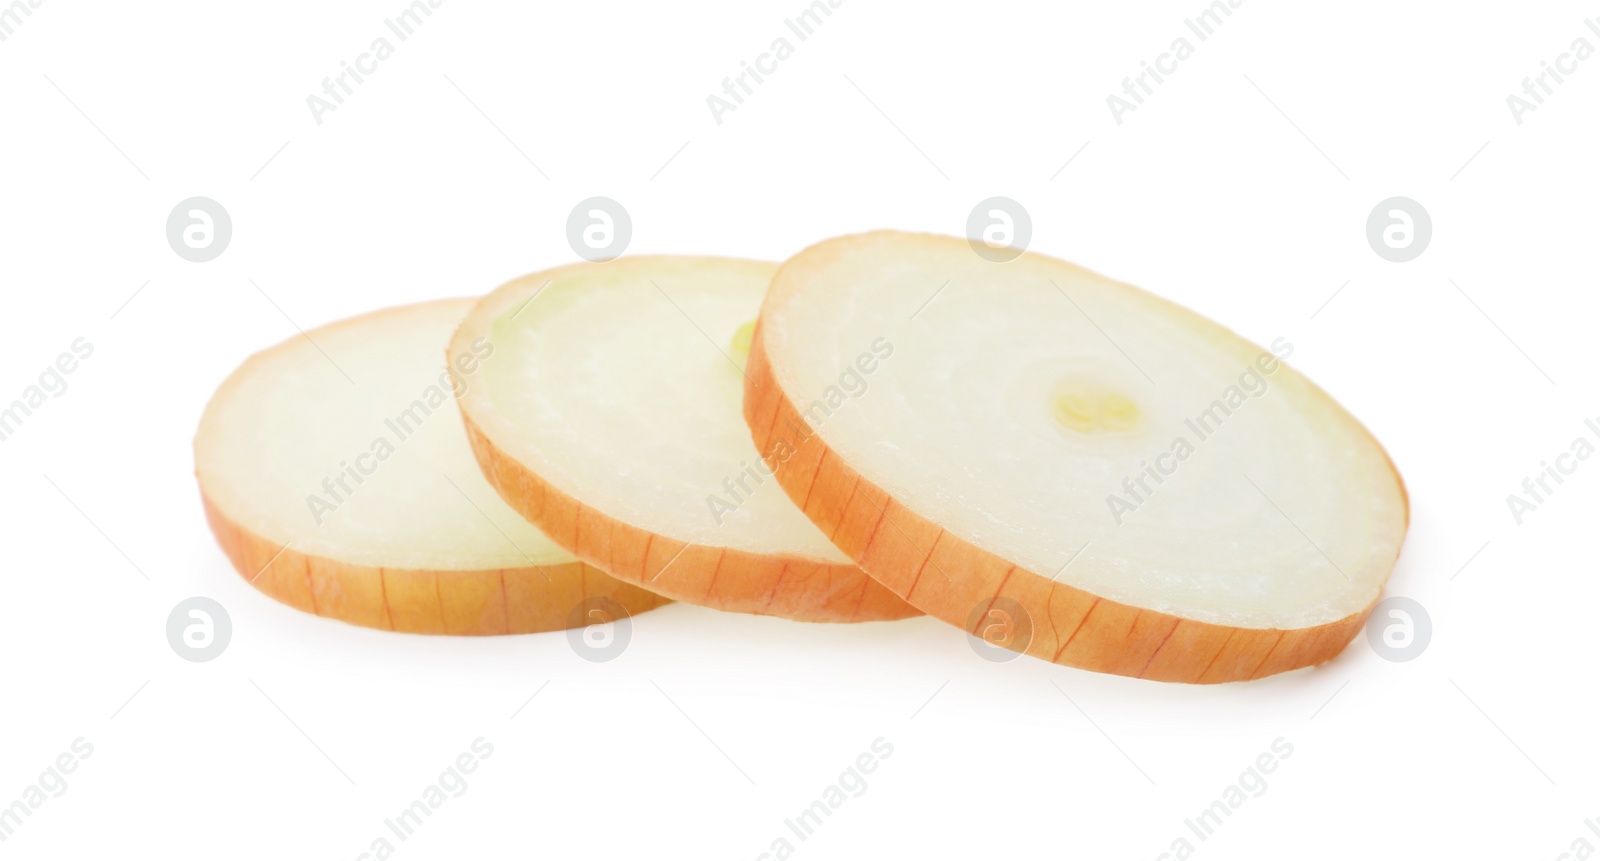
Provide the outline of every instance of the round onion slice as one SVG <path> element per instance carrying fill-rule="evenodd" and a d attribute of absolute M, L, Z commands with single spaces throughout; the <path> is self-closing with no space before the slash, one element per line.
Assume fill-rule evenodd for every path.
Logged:
<path fill-rule="evenodd" d="M 482 338 L 497 346 L 483 379 L 459 401 L 483 473 L 507 501 L 570 552 L 614 576 L 677 599 L 720 609 L 818 622 L 899 619 L 917 612 L 859 570 L 774 487 L 741 419 L 742 363 L 754 318 L 775 265 L 709 258 L 642 257 L 565 267 L 516 279 L 484 298 L 456 332 L 452 353 Z"/>
<path fill-rule="evenodd" d="M 653 593 L 616 581 L 561 550 L 504 504 L 477 471 L 451 394 L 481 386 L 483 365 L 495 361 L 492 344 L 471 342 L 449 356 L 449 371 L 440 351 L 475 300 L 455 299 L 389 309 L 320 327 L 252 356 L 220 386 L 205 410 L 195 440 L 196 471 L 209 524 L 235 568 L 259 590 L 298 609 L 364 626 L 419 633 L 492 634 L 561 630 L 652 608 L 666 601 Z"/>
<path fill-rule="evenodd" d="M 917 608 L 988 640 L 1060 664 L 1151 679 L 1206 683 L 1255 678 L 1329 660 L 1360 630 L 1396 560 L 1409 519 L 1405 490 L 1387 455 L 1367 431 L 1328 395 L 1280 361 L 1293 347 L 1280 337 L 1268 351 L 1179 306 L 1060 261 L 1029 253 L 1003 265 L 987 261 L 960 239 L 881 232 L 824 241 L 783 264 L 765 300 L 752 348 L 744 408 L 756 444 L 790 498 L 861 567 Z"/>

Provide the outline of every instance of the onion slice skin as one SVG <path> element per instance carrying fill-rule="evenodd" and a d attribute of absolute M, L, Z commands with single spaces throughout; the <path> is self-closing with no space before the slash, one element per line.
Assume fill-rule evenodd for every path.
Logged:
<path fill-rule="evenodd" d="M 611 601 L 630 617 L 671 602 L 659 595 L 621 582 L 582 562 L 482 570 L 448 570 L 377 567 L 299 552 L 256 534 L 225 515 L 201 492 L 207 521 L 224 553 L 242 577 L 267 596 L 301 611 L 363 627 L 406 633 L 452 635 L 490 635 L 553 632 L 592 624 L 598 617 L 574 611 L 593 607 L 605 615 Z"/>

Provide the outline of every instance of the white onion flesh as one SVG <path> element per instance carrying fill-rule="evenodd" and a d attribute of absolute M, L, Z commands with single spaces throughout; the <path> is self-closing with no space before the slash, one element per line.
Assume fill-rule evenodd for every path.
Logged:
<path fill-rule="evenodd" d="M 763 465 L 742 417 L 741 329 L 755 319 L 774 266 L 750 261 L 662 257 L 624 259 L 603 265 L 562 269 L 525 303 L 501 309 L 489 328 L 497 355 L 486 367 L 487 394 L 505 431 L 495 442 L 553 486 L 613 519 L 681 542 L 848 564 L 848 559 L 793 505 Z"/>
<path fill-rule="evenodd" d="M 458 357 L 454 384 L 446 371 L 445 345 L 475 300 L 457 299 L 393 308 L 318 328 L 253 356 L 230 376 L 207 407 L 196 438 L 197 473 L 206 496 L 225 516 L 256 534 L 305 554 L 361 565 L 402 569 L 477 570 L 560 564 L 575 561 L 504 503 L 483 477 L 470 449 L 453 394 L 457 387 L 482 385 L 483 369 L 495 359 L 479 357 L 471 373 L 460 369 L 475 362 Z"/>
<path fill-rule="evenodd" d="M 1310 381 L 1223 327 L 1157 297 L 1058 261 L 1027 255 L 1004 265 L 985 261 L 960 242 L 874 233 L 813 259 L 804 254 L 785 267 L 763 312 L 762 335 L 777 383 L 802 412 L 881 338 L 894 352 L 861 381 L 862 390 L 815 429 L 846 464 L 920 516 L 1002 559 L 1105 598 L 1190 619 L 1242 627 L 1305 628 L 1359 614 L 1376 598 L 1393 564 L 1407 525 L 1405 493 L 1385 453 L 1358 422 Z M 1191 422 L 1231 397 L 1232 411 L 1196 431 Z M 1179 439 L 1194 449 L 1183 462 L 1170 455 Z"/>

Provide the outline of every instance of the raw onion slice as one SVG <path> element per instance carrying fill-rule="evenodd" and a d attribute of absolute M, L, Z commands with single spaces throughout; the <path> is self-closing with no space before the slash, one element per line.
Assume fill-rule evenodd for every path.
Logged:
<path fill-rule="evenodd" d="M 1274 354 L 1181 307 L 1061 261 L 1029 253 L 1005 264 L 987 262 L 960 239 L 882 232 L 825 241 L 784 263 L 765 299 L 747 370 L 745 418 L 786 493 L 861 567 L 919 609 L 994 642 L 1064 665 L 1161 680 L 1213 682 L 1254 678 L 1330 660 L 1357 634 L 1396 560 L 1409 519 L 1405 489 L 1383 449 L 1351 415 Z M 853 393 L 840 404 L 827 396 L 843 387 Z M 1279 338 L 1274 347 L 1286 356 L 1293 346 Z"/>
<path fill-rule="evenodd" d="M 219 387 L 203 414 L 195 440 L 196 471 L 208 520 L 224 551 L 241 575 L 271 597 L 305 611 L 368 627 L 421 633 L 492 634 L 559 630 L 653 608 L 664 601 L 653 593 L 616 581 L 561 550 L 502 502 L 479 473 L 452 403 L 452 392 L 481 386 L 483 367 L 497 360 L 489 343 L 469 344 L 449 355 L 450 371 L 441 351 L 475 299 L 452 299 L 383 310 L 314 329 L 252 356 Z"/>
<path fill-rule="evenodd" d="M 616 577 L 678 599 L 714 608 L 809 621 L 883 620 L 916 615 L 916 611 L 860 571 L 813 526 L 771 481 L 741 419 L 742 359 L 755 315 L 775 265 L 758 262 L 686 257 L 644 257 L 566 267 L 515 279 L 483 299 L 456 332 L 452 353 L 482 338 L 496 345 L 496 359 L 459 403 L 481 468 L 508 502 L 570 552 Z"/>

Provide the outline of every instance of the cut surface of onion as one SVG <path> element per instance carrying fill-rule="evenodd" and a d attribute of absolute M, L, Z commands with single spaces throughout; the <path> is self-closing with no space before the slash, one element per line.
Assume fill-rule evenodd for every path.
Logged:
<path fill-rule="evenodd" d="M 1409 521 L 1405 489 L 1385 452 L 1362 425 L 1319 388 L 1283 363 L 1293 344 L 1279 337 L 1267 350 L 1182 307 L 1066 263 L 1029 252 L 1005 264 L 987 261 L 960 239 L 880 231 L 821 242 L 783 264 L 765 300 L 748 364 L 745 415 L 757 445 L 791 499 L 861 567 L 918 608 L 986 639 L 1057 663 L 1145 678 L 1193 682 L 1244 680 L 1322 662 L 1336 655 L 1362 627 L 1396 560 Z M 841 386 L 859 394 L 828 400 Z"/>
<path fill-rule="evenodd" d="M 252 356 L 219 387 L 203 414 L 195 440 L 196 471 L 208 520 L 230 562 L 255 588 L 298 609 L 368 627 L 421 633 L 488 634 L 551 631 L 588 624 L 607 614 L 636 613 L 666 602 L 657 595 L 614 580 L 562 550 L 503 503 L 478 470 L 454 404 L 455 392 L 481 385 L 483 364 L 494 360 L 488 344 L 469 344 L 446 360 L 444 347 L 475 299 L 453 299 L 387 309 L 314 329 Z"/>
<path fill-rule="evenodd" d="M 483 299 L 457 331 L 452 352 L 483 338 L 495 348 L 495 359 L 484 368 L 484 382 L 460 399 L 461 410 L 484 473 L 510 504 L 569 551 L 613 575 L 672 598 L 726 610 L 812 621 L 866 621 L 916 616 L 916 611 L 858 569 L 791 503 L 766 472 L 741 417 L 742 363 L 752 324 L 775 265 L 757 262 L 695 257 L 641 257 L 555 269 L 514 280 Z"/>

